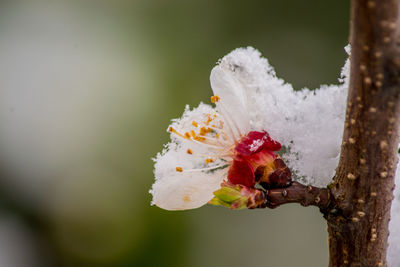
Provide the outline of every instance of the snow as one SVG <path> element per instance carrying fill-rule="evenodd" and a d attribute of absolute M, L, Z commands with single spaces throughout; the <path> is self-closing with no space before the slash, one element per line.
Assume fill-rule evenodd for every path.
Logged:
<path fill-rule="evenodd" d="M 258 150 L 264 143 L 264 140 L 260 139 L 256 140 L 254 140 L 252 144 L 250 146 L 250 151 L 254 152 Z"/>

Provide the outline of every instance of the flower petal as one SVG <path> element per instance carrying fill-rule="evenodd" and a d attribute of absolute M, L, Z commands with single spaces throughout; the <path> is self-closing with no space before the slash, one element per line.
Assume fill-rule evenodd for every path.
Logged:
<path fill-rule="evenodd" d="M 246 108 L 247 98 L 245 86 L 235 78 L 232 71 L 226 68 L 219 66 L 215 66 L 211 72 L 210 79 L 212 89 L 215 95 L 218 95 L 221 99 L 216 103 L 218 112 L 222 113 L 233 132 L 234 136 L 236 140 L 250 131 L 250 118 Z"/>
<path fill-rule="evenodd" d="M 179 173 L 179 172 L 171 174 L 171 176 L 162 179 L 158 179 L 153 186 L 151 193 L 153 194 L 153 203 L 159 207 L 168 210 L 181 210 L 198 208 L 205 204 L 213 198 L 213 192 L 219 189 L 220 185 L 224 178 L 226 171 L 224 170 L 220 170 L 212 173 L 197 172 Z"/>
<path fill-rule="evenodd" d="M 233 184 L 240 184 L 245 186 L 252 187 L 255 185 L 255 177 L 254 170 L 250 163 L 247 161 L 238 160 L 234 160 L 232 165 L 230 166 L 228 174 L 228 180 Z"/>

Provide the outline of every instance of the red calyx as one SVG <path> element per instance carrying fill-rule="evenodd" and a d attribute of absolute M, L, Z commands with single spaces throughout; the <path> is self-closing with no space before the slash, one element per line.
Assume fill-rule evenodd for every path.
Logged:
<path fill-rule="evenodd" d="M 281 149 L 281 144 L 271 138 L 267 132 L 251 131 L 244 137 L 240 141 L 235 148 L 235 154 L 233 162 L 228 172 L 228 180 L 233 184 L 239 184 L 250 187 L 254 187 L 255 183 L 255 171 L 259 166 L 264 165 L 274 166 L 273 163 L 276 157 L 273 152 Z"/>

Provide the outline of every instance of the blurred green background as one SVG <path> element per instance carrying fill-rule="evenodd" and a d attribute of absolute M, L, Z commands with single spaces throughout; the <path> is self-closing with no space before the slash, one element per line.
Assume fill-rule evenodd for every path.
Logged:
<path fill-rule="evenodd" d="M 335 83 L 345 59 L 344 47 L 348 39 L 349 9 L 347 1 L 198 0 L 44 1 L 0 1 L 0 266 L 225 266 L 328 266 L 326 226 L 316 208 L 303 208 L 298 205 L 288 205 L 275 210 L 232 211 L 223 208 L 207 206 L 194 211 L 169 212 L 150 206 L 151 196 L 147 193 L 153 182 L 153 164 L 151 160 L 169 139 L 166 129 L 170 120 L 181 115 L 186 104 L 196 106 L 200 101 L 210 102 L 209 72 L 218 60 L 234 48 L 251 45 L 260 50 L 276 69 L 278 75 L 299 89 L 305 87 L 313 88 L 322 83 Z"/>

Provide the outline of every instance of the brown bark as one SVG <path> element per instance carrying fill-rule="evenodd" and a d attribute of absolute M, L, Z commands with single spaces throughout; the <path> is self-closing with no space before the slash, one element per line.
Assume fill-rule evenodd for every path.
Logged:
<path fill-rule="evenodd" d="M 328 189 L 324 188 L 319 188 L 311 186 L 306 186 L 297 182 L 293 182 L 290 186 L 286 188 L 282 188 L 272 189 L 266 191 L 266 203 L 267 207 L 271 208 L 275 208 L 283 204 L 292 203 L 299 203 L 303 206 L 316 206 L 323 210 L 328 209 L 330 202 L 330 193 Z"/>
<path fill-rule="evenodd" d="M 276 208 L 284 204 L 294 203 L 298 203 L 304 206 L 315 206 L 319 207 L 321 211 L 329 210 L 333 208 L 331 205 L 332 203 L 330 190 L 326 188 L 320 188 L 308 185 L 308 186 L 302 184 L 298 182 L 292 182 L 289 186 L 285 187 L 265 190 L 261 190 L 255 189 L 253 199 L 249 199 L 248 208 L 252 209 L 257 208 Z"/>
<path fill-rule="evenodd" d="M 400 93 L 400 63 L 398 25 L 399 0 L 352 0 L 350 41 L 351 45 L 351 69 L 345 128 L 341 153 L 341 157 L 334 180 L 330 187 L 335 204 L 335 212 L 325 211 L 328 224 L 330 259 L 330 266 L 386 266 L 386 253 L 391 202 L 393 198 L 394 177 L 397 161 L 397 153 L 400 107 L 399 97 Z"/>

